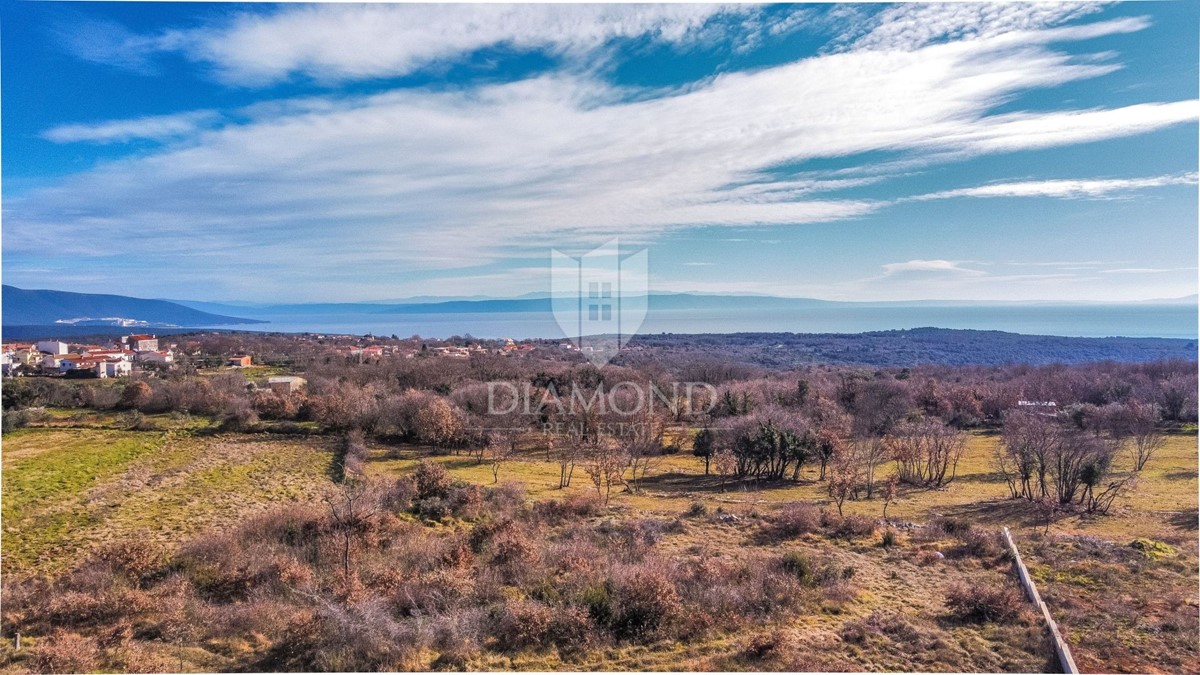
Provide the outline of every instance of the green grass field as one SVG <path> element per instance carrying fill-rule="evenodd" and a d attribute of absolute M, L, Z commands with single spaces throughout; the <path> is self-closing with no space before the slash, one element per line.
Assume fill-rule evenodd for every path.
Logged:
<path fill-rule="evenodd" d="M 235 521 L 250 512 L 281 502 L 312 499 L 327 484 L 333 444 L 330 439 L 259 436 L 200 436 L 170 431 L 141 432 L 83 428 L 34 428 L 7 434 L 3 440 L 3 551 L 5 572 L 56 572 L 69 566 L 97 544 L 128 537 L 145 537 L 175 545 L 211 527 Z"/>

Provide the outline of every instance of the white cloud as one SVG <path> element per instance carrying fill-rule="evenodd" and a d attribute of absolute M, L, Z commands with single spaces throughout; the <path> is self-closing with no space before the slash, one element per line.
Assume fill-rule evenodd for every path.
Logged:
<path fill-rule="evenodd" d="M 963 267 L 957 262 L 945 260 L 910 260 L 905 262 L 888 263 L 882 266 L 886 275 L 893 275 L 915 273 L 926 273 L 976 276 L 984 274 L 982 271 Z"/>
<path fill-rule="evenodd" d="M 619 38 L 644 38 L 675 45 L 706 38 L 705 25 L 712 19 L 730 19 L 735 23 L 760 10 L 752 5 L 651 4 L 488 4 L 326 4 L 281 6 L 267 13 L 239 12 L 222 25 L 166 31 L 155 35 L 136 35 L 117 27 L 90 31 L 87 39 L 73 38 L 68 44 L 83 57 L 102 61 L 108 53 L 114 62 L 142 67 L 157 53 L 174 51 L 210 66 L 219 80 L 240 85 L 267 85 L 299 75 L 330 83 L 358 79 L 401 76 L 487 48 L 505 47 L 523 51 L 538 50 L 572 58 L 588 54 Z M 762 26 L 751 23 L 746 27 L 763 31 L 778 25 Z"/>
<path fill-rule="evenodd" d="M 319 277 L 323 287 L 352 286 L 368 272 L 384 282 L 422 270 L 477 266 L 503 258 L 533 258 L 551 246 L 585 245 L 619 235 L 628 243 L 646 243 L 671 230 L 701 226 L 797 225 L 859 218 L 889 206 L 884 200 L 830 197 L 828 193 L 882 181 L 889 173 L 787 175 L 776 167 L 877 152 L 902 156 L 900 164 L 1126 137 L 1197 118 L 1197 102 L 1153 103 L 1110 109 L 989 115 L 994 106 L 1028 90 L 1100 76 L 1118 67 L 1053 51 L 1043 33 L 1025 32 L 897 51 L 862 50 L 821 56 L 756 71 L 724 74 L 675 92 L 630 92 L 578 73 L 446 91 L 407 89 L 366 96 L 330 96 L 264 103 L 243 111 L 220 128 L 198 130 L 177 145 L 100 165 L 41 190 L 6 199 L 5 252 L 44 251 L 50 244 L 62 255 L 96 256 L 98 249 L 80 235 L 106 227 L 123 260 L 176 261 L 182 278 L 212 267 L 268 268 L 282 289 Z M 247 81 L 302 73 L 336 79 L 411 67 L 434 52 L 396 51 L 352 8 L 337 42 L 371 45 L 362 55 L 345 56 L 319 40 L 298 51 L 264 33 L 259 61 L 240 48 L 212 54 L 228 75 Z M 684 39 L 702 19 L 685 5 L 678 15 L 638 7 L 617 29 L 592 18 L 535 22 L 532 32 L 558 50 L 590 48 L 613 34 L 655 34 L 668 41 Z M 322 6 L 282 11 L 260 20 L 265 27 L 278 16 L 333 11 Z M 1088 35 L 1128 29 L 1117 21 L 1089 26 Z M 519 22 L 506 14 L 499 20 L 510 33 Z M 429 45 L 448 39 L 433 26 Z M 296 28 L 299 44 L 309 39 Z"/>
<path fill-rule="evenodd" d="M 90 142 L 95 143 L 118 143 L 138 139 L 162 140 L 191 134 L 217 120 L 221 116 L 215 111 L 196 111 L 176 114 L 107 121 L 95 123 L 67 124 L 54 127 L 44 132 L 42 136 L 48 140 L 57 143 Z"/>
<path fill-rule="evenodd" d="M 1175 268 L 1124 268 L 1104 270 L 1099 273 L 1106 274 L 1157 274 L 1177 272 L 1193 272 L 1198 268 L 1194 267 L 1179 267 Z"/>
<path fill-rule="evenodd" d="M 1127 195 L 1131 192 L 1144 189 L 1180 185 L 1196 185 L 1197 173 L 1140 178 L 1108 179 L 1068 179 L 998 183 L 926 194 L 910 198 L 918 201 L 968 197 L 1044 197 L 1070 199 L 1096 199 Z"/>
<path fill-rule="evenodd" d="M 1064 23 L 1098 11 L 1105 3 L 1091 2 L 962 2 L 948 3 L 903 3 L 891 6 L 876 14 L 872 19 L 844 36 L 839 42 L 845 49 L 896 50 L 911 51 L 942 40 L 964 40 L 993 37 L 1007 33 L 1033 31 Z"/>

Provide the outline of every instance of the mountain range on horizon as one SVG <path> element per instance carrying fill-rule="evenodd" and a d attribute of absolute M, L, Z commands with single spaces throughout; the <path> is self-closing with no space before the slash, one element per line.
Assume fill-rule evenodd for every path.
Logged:
<path fill-rule="evenodd" d="M 26 325 L 68 325 L 172 327 L 202 327 L 270 323 L 273 316 L 327 315 L 348 312 L 359 314 L 450 314 L 546 312 L 551 311 L 551 296 L 546 293 L 532 293 L 512 298 L 427 296 L 386 301 L 328 303 L 229 303 L 195 300 L 138 298 L 124 295 L 79 293 L 46 289 L 27 289 L 3 285 L 3 324 L 7 326 Z M 651 293 L 646 296 L 649 310 L 800 309 L 819 307 L 865 308 L 1019 306 L 1154 305 L 1197 305 L 1197 295 L 1121 303 L 1046 301 L 989 301 L 921 300 L 895 301 L 840 301 L 747 294 L 677 293 Z"/>
<path fill-rule="evenodd" d="M 745 293 L 661 292 L 647 294 L 650 309 L 753 308 L 824 306 L 865 307 L 923 307 L 1048 306 L 1139 305 L 1198 305 L 1200 297 L 1196 294 L 1181 297 L 1112 302 L 1051 300 L 948 300 L 930 299 L 908 300 L 830 300 Z M 208 312 L 282 312 L 295 313 L 335 311 L 339 309 L 386 313 L 455 313 L 549 311 L 550 293 L 534 292 L 513 297 L 467 296 L 421 296 L 383 300 L 338 302 L 278 303 L 245 303 L 171 299 L 170 302 Z"/>
<path fill-rule="evenodd" d="M 208 312 L 173 302 L 111 294 L 95 294 L 39 289 L 34 290 L 2 285 L 2 322 L 4 326 L 40 326 L 153 328 L 162 327 L 200 327 L 267 323 L 263 320 Z"/>

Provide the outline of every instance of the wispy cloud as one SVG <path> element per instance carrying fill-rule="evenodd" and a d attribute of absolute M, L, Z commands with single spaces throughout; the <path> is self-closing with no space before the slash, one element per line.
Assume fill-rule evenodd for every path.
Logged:
<path fill-rule="evenodd" d="M 886 200 L 828 197 L 825 192 L 870 184 L 883 176 L 836 178 L 780 176 L 777 167 L 882 150 L 935 160 L 1124 137 L 1196 119 L 1196 102 L 1157 103 L 1083 111 L 989 114 L 995 103 L 1024 90 L 1103 75 L 1111 66 L 1085 63 L 1049 49 L 1040 34 L 1019 50 L 1006 35 L 963 43 L 936 44 L 900 54 L 867 50 L 816 57 L 761 70 L 724 74 L 682 91 L 633 93 L 586 74 L 563 74 L 451 91 L 407 89 L 366 96 L 326 96 L 259 106 L 257 113 L 215 129 L 199 129 L 182 144 L 97 166 L 54 187 L 6 200 L 5 251 L 44 251 L 53 224 L 55 247 L 68 255 L 95 256 L 93 247 L 71 235 L 110 225 L 128 256 L 188 256 L 189 264 L 259 265 L 264 258 L 305 262 L 278 272 L 294 281 L 370 268 L 385 276 L 422 269 L 472 266 L 566 243 L 581 246 L 618 234 L 632 242 L 648 242 L 667 231 L 702 226 L 800 225 L 858 218 L 889 206 Z M 681 39 L 700 17 L 657 28 L 665 39 Z M 352 9 L 344 30 L 367 31 L 356 43 L 379 42 Z M 627 25 L 643 32 L 658 23 L 635 12 Z M 290 73 L 297 61 L 289 56 L 261 73 Z M 119 137 L 125 122 L 116 123 L 91 135 Z M 310 45 L 307 52 L 319 64 L 324 52 Z"/>
<path fill-rule="evenodd" d="M 1193 272 L 1198 268 L 1194 267 L 1176 267 L 1174 268 L 1122 268 L 1105 270 L 1101 270 L 1100 273 L 1105 274 L 1157 274 L 1177 272 Z"/>
<path fill-rule="evenodd" d="M 112 120 L 103 122 L 60 125 L 47 130 L 41 136 L 55 143 L 89 142 L 94 143 L 117 143 L 140 139 L 160 140 L 188 135 L 193 133 L 219 119 L 220 115 L 215 111 L 208 110 L 158 116 L 151 116 L 122 120 Z"/>
<path fill-rule="evenodd" d="M 971 197 L 981 198 L 1012 197 L 1045 197 L 1067 199 L 1097 199 L 1121 197 L 1142 189 L 1182 185 L 1196 185 L 1197 173 L 1152 177 L 1112 179 L 1067 179 L 997 183 L 968 188 L 950 190 L 916 196 L 909 199 L 919 201 Z"/>
<path fill-rule="evenodd" d="M 910 261 L 883 264 L 884 274 L 890 276 L 902 274 L 919 273 L 950 274 L 956 275 L 975 276 L 985 274 L 979 270 L 963 267 L 961 263 L 945 260 L 908 260 Z"/>
<path fill-rule="evenodd" d="M 763 26 L 748 19 L 760 9 L 751 5 L 683 4 L 655 5 L 594 4 L 590 5 L 450 4 L 284 5 L 265 13 L 242 11 L 221 24 L 141 35 L 110 25 L 90 29 L 85 36 L 73 36 L 67 43 L 78 54 L 92 60 L 107 60 L 139 70 L 147 69 L 157 54 L 174 52 L 209 66 L 219 81 L 258 87 L 301 76 L 328 83 L 406 75 L 439 62 L 454 61 L 482 49 L 500 47 L 521 51 L 537 50 L 572 59 L 591 54 L 614 40 L 643 38 L 662 43 L 679 45 L 705 39 L 711 21 L 728 21 L 726 28 L 753 32 L 780 28 L 777 22 Z"/>
<path fill-rule="evenodd" d="M 820 55 L 755 70 L 718 74 L 672 89 L 642 90 L 612 85 L 594 64 L 615 55 L 614 45 L 632 40 L 688 48 L 719 38 L 726 44 L 797 29 L 813 19 L 808 8 L 768 15 L 758 6 L 682 5 L 295 5 L 236 13 L 209 26 L 136 34 L 113 25 L 70 42 L 76 55 L 150 73 L 159 54 L 180 54 L 227 84 L 251 87 L 304 78 L 330 84 L 408 74 L 490 48 L 543 52 L 568 65 L 521 81 L 261 101 L 238 109 L 55 126 L 43 135 L 54 142 L 116 143 L 139 139 L 180 141 L 102 163 L 45 188 L 5 197 L 5 254 L 54 251 L 84 259 L 106 255 L 81 236 L 105 227 L 120 258 L 148 270 L 172 266 L 180 280 L 196 284 L 233 265 L 266 271 L 282 294 L 320 277 L 323 289 L 361 289 L 368 269 L 375 283 L 407 284 L 415 275 L 529 258 L 551 246 L 583 246 L 618 235 L 630 243 L 649 243 L 669 232 L 707 226 L 730 228 L 725 241 L 775 241 L 731 229 L 851 221 L 889 208 L 897 199 L 864 197 L 866 190 L 910 171 L 971 157 L 1123 138 L 1197 120 L 1200 103 L 1189 99 L 1077 110 L 1011 111 L 1026 92 L 1108 75 L 1122 68 L 1111 51 L 1083 55 L 1058 43 L 1141 30 L 1149 24 L 1138 18 L 1065 25 L 1095 11 L 1093 5 L 1036 3 L 1028 5 L 904 5 L 871 12 L 859 7 L 831 11 L 825 21 L 870 19 Z M 1140 179 L 1093 179 L 1007 182 L 920 195 L 919 200 L 994 196 L 1107 197 L 1197 178 L 1192 174 Z M 920 276 L 972 283 L 984 274 L 963 261 L 911 260 L 888 264 L 881 276 L 893 283 Z M 805 167 L 826 160 L 848 168 L 817 171 Z M 854 159 L 870 153 L 886 156 L 882 162 Z"/>
<path fill-rule="evenodd" d="M 1105 3 L 1094 2 L 966 2 L 962 3 L 903 3 L 888 7 L 874 15 L 871 20 L 854 25 L 835 43 L 845 49 L 867 49 L 885 51 L 903 50 L 910 51 L 944 40 L 967 40 L 992 37 L 1009 33 L 1035 31 L 1083 17 L 1100 10 Z"/>

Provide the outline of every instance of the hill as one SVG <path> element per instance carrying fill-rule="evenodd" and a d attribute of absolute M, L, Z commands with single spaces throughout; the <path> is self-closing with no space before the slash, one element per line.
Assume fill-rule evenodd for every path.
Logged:
<path fill-rule="evenodd" d="M 202 327 L 224 325 L 264 323 L 258 320 L 205 312 L 167 301 L 144 299 L 118 295 L 78 293 L 48 290 L 30 290 L 3 285 L 3 324 L 5 328 L 24 326 L 96 327 L 100 326 L 149 327 Z"/>
<path fill-rule="evenodd" d="M 898 367 L 924 365 L 997 365 L 1019 363 L 1032 365 L 1085 363 L 1101 361 L 1142 362 L 1169 359 L 1196 360 L 1198 341 L 1185 339 L 1108 337 L 1090 338 L 1032 335 L 995 331 L 918 328 L 907 330 L 879 331 L 854 334 L 747 333 L 698 335 L 667 334 L 634 336 L 631 345 L 662 354 L 707 355 L 761 366 L 785 368 L 814 363 L 866 365 L 881 367 Z"/>

